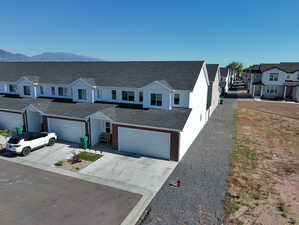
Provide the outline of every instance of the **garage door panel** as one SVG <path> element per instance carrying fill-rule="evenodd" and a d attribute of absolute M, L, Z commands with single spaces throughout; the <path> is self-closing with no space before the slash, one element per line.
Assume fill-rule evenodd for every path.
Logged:
<path fill-rule="evenodd" d="M 15 131 L 17 126 L 22 126 L 24 125 L 23 121 L 23 117 L 22 114 L 14 113 L 4 112 L 0 112 L 0 129 L 8 130 L 13 131 Z"/>
<path fill-rule="evenodd" d="M 84 136 L 85 134 L 85 122 L 67 120 L 61 119 L 48 118 L 48 131 L 51 132 L 55 132 L 57 136 L 60 140 L 68 141 L 76 143 L 80 143 L 80 137 Z"/>
<path fill-rule="evenodd" d="M 155 131 L 151 131 L 139 129 L 128 128 L 118 127 L 118 142 L 119 150 L 122 151 L 130 152 L 142 155 L 150 156 L 159 158 L 168 159 L 170 158 L 170 133 L 167 133 Z"/>

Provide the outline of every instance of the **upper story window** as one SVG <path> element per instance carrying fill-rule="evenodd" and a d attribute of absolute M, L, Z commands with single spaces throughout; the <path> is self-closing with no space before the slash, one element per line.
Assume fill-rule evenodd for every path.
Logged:
<path fill-rule="evenodd" d="M 59 87 L 58 90 L 58 95 L 61 96 L 67 96 L 67 88 L 63 87 Z"/>
<path fill-rule="evenodd" d="M 174 94 L 174 103 L 175 105 L 179 105 L 180 103 L 180 94 Z"/>
<path fill-rule="evenodd" d="M 270 73 L 269 77 L 269 81 L 278 81 L 278 73 Z"/>
<path fill-rule="evenodd" d="M 111 133 L 111 123 L 110 122 L 106 122 L 105 125 L 105 129 L 106 133 Z"/>
<path fill-rule="evenodd" d="M 39 86 L 40 94 L 43 95 L 44 95 L 44 87 L 43 86 Z"/>
<path fill-rule="evenodd" d="M 102 89 L 97 89 L 97 98 L 100 99 L 102 98 Z"/>
<path fill-rule="evenodd" d="M 78 99 L 81 100 L 86 100 L 87 98 L 87 94 L 86 89 L 78 89 Z"/>
<path fill-rule="evenodd" d="M 116 90 L 112 90 L 112 99 L 115 100 L 116 100 Z"/>
<path fill-rule="evenodd" d="M 56 95 L 56 91 L 55 87 L 51 87 L 51 95 L 54 96 Z"/>
<path fill-rule="evenodd" d="M 139 92 L 139 102 L 143 102 L 143 92 Z"/>
<path fill-rule="evenodd" d="M 151 94 L 151 105 L 156 106 L 162 106 L 162 94 Z"/>
<path fill-rule="evenodd" d="M 13 84 L 10 84 L 9 87 L 9 92 L 13 93 L 17 92 L 17 85 Z"/>
<path fill-rule="evenodd" d="M 132 91 L 122 91 L 122 100 L 127 101 L 134 101 L 134 92 Z"/>
<path fill-rule="evenodd" d="M 31 95 L 31 91 L 30 86 L 25 86 L 23 87 L 24 93 L 24 95 L 29 96 Z"/>

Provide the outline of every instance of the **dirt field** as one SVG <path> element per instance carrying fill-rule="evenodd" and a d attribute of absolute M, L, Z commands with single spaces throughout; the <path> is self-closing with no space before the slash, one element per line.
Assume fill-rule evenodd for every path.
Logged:
<path fill-rule="evenodd" d="M 236 144 L 233 150 L 232 155 L 230 179 L 229 181 L 230 185 L 228 192 L 225 198 L 225 204 L 228 215 L 228 224 L 239 225 L 239 224 L 258 225 L 273 225 L 298 224 L 299 218 L 299 105 L 248 101 L 239 101 L 236 113 Z"/>

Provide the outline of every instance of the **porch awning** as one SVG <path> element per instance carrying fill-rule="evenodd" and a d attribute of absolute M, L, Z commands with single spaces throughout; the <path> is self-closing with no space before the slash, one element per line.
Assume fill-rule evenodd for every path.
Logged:
<path fill-rule="evenodd" d="M 284 85 L 289 86 L 293 86 L 291 87 L 298 86 L 299 86 L 299 82 L 293 81 L 289 81 L 291 82 L 285 82 Z"/>

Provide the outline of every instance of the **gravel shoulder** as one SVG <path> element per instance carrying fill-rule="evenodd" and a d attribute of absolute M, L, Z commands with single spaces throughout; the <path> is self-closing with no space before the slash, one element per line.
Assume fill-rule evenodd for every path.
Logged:
<path fill-rule="evenodd" d="M 155 197 L 150 205 L 151 211 L 142 224 L 145 225 L 174 225 L 178 224 L 191 225 L 202 224 L 206 225 L 213 224 L 221 224 L 225 215 L 223 199 L 227 188 L 227 182 L 229 170 L 229 162 L 230 152 L 234 143 L 233 139 L 234 123 L 234 117 L 235 99 L 225 99 L 224 104 L 218 106 L 213 115 L 181 161 Z M 183 184 L 178 188 L 173 185 L 179 178 Z"/>

